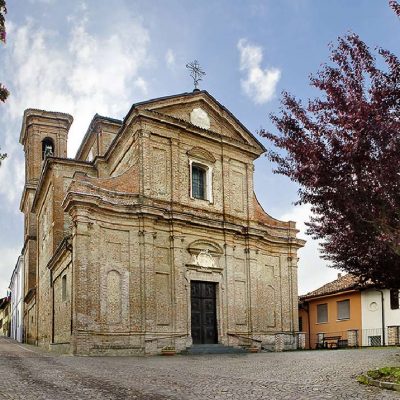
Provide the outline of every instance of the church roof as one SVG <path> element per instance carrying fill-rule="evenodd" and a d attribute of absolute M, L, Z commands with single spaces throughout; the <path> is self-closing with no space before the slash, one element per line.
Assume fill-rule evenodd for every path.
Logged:
<path fill-rule="evenodd" d="M 233 120 L 244 131 L 253 139 L 262 150 L 265 153 L 266 149 L 262 143 L 256 138 L 254 134 L 250 132 L 234 114 L 211 95 L 208 91 L 204 90 L 196 90 L 192 92 L 185 92 L 178 94 L 150 99 L 145 101 L 134 103 L 125 117 L 122 123 L 125 123 L 128 119 L 133 110 L 137 108 L 147 108 L 145 106 L 170 100 L 179 99 L 177 98 L 186 97 L 188 98 L 193 97 L 201 97 L 205 95 L 207 97 L 213 102 Z"/>
<path fill-rule="evenodd" d="M 75 158 L 79 158 L 85 145 L 92 133 L 94 125 L 99 121 L 105 121 L 113 124 L 120 125 L 120 131 L 127 122 L 130 116 L 135 109 L 144 109 L 153 113 L 156 114 L 162 115 L 162 113 L 158 113 L 156 109 L 148 108 L 146 107 L 149 106 L 181 98 L 199 98 L 206 96 L 218 107 L 246 133 L 260 148 L 262 153 L 266 151 L 266 149 L 262 143 L 256 138 L 254 134 L 247 129 L 238 118 L 208 92 L 205 90 L 196 90 L 192 92 L 185 92 L 177 94 L 159 97 L 139 102 L 133 103 L 129 111 L 126 115 L 123 120 L 122 120 L 100 115 L 96 113 L 93 118 L 76 153 Z M 168 117 L 171 119 L 180 120 L 180 119 L 170 115 L 163 115 L 163 117 Z"/>

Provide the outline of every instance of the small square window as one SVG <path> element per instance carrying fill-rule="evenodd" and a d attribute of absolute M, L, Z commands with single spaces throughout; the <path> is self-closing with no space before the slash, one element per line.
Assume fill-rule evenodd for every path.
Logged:
<path fill-rule="evenodd" d="M 325 304 L 318 304 L 317 307 L 317 323 L 324 323 L 328 322 L 328 306 L 325 302 Z"/>
<path fill-rule="evenodd" d="M 338 301 L 337 304 L 337 319 L 340 320 L 346 320 L 350 319 L 350 300 L 346 299 L 348 300 Z"/>

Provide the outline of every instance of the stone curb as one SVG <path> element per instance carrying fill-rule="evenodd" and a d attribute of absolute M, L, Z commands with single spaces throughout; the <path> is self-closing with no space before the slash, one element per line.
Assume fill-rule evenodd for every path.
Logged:
<path fill-rule="evenodd" d="M 397 391 L 400 392 L 400 384 L 395 383 L 391 382 L 387 382 L 374 379 L 371 378 L 366 375 L 360 375 L 364 378 L 365 378 L 368 384 L 368 385 L 372 385 L 380 388 Z"/>

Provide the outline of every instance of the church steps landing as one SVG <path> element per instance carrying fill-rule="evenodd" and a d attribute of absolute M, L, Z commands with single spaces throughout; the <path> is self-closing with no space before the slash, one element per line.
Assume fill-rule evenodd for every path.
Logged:
<path fill-rule="evenodd" d="M 249 352 L 242 348 L 238 347 L 226 346 L 222 344 L 199 344 L 195 345 L 180 353 L 186 355 L 192 355 L 215 354 L 244 354 Z"/>

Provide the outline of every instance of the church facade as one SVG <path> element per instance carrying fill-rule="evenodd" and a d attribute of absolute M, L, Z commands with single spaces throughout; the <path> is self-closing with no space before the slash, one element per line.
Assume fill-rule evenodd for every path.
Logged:
<path fill-rule="evenodd" d="M 236 346 L 252 342 L 276 349 L 278 335 L 281 348 L 295 348 L 298 328 L 297 285 L 297 251 L 305 243 L 296 237 L 295 223 L 278 221 L 264 212 L 255 195 L 253 185 L 254 162 L 265 150 L 262 144 L 224 107 L 205 91 L 197 91 L 147 101 L 133 105 L 123 121 L 95 115 L 74 159 L 67 158 L 67 135 L 73 118 L 67 114 L 31 109 L 25 110 L 20 138 L 26 157 L 26 182 L 21 202 L 21 210 L 25 216 L 25 236 L 23 251 L 25 279 L 24 313 L 25 340 L 29 343 L 72 354 L 157 354 L 166 346 L 181 351 L 195 344 L 219 343 Z"/>

